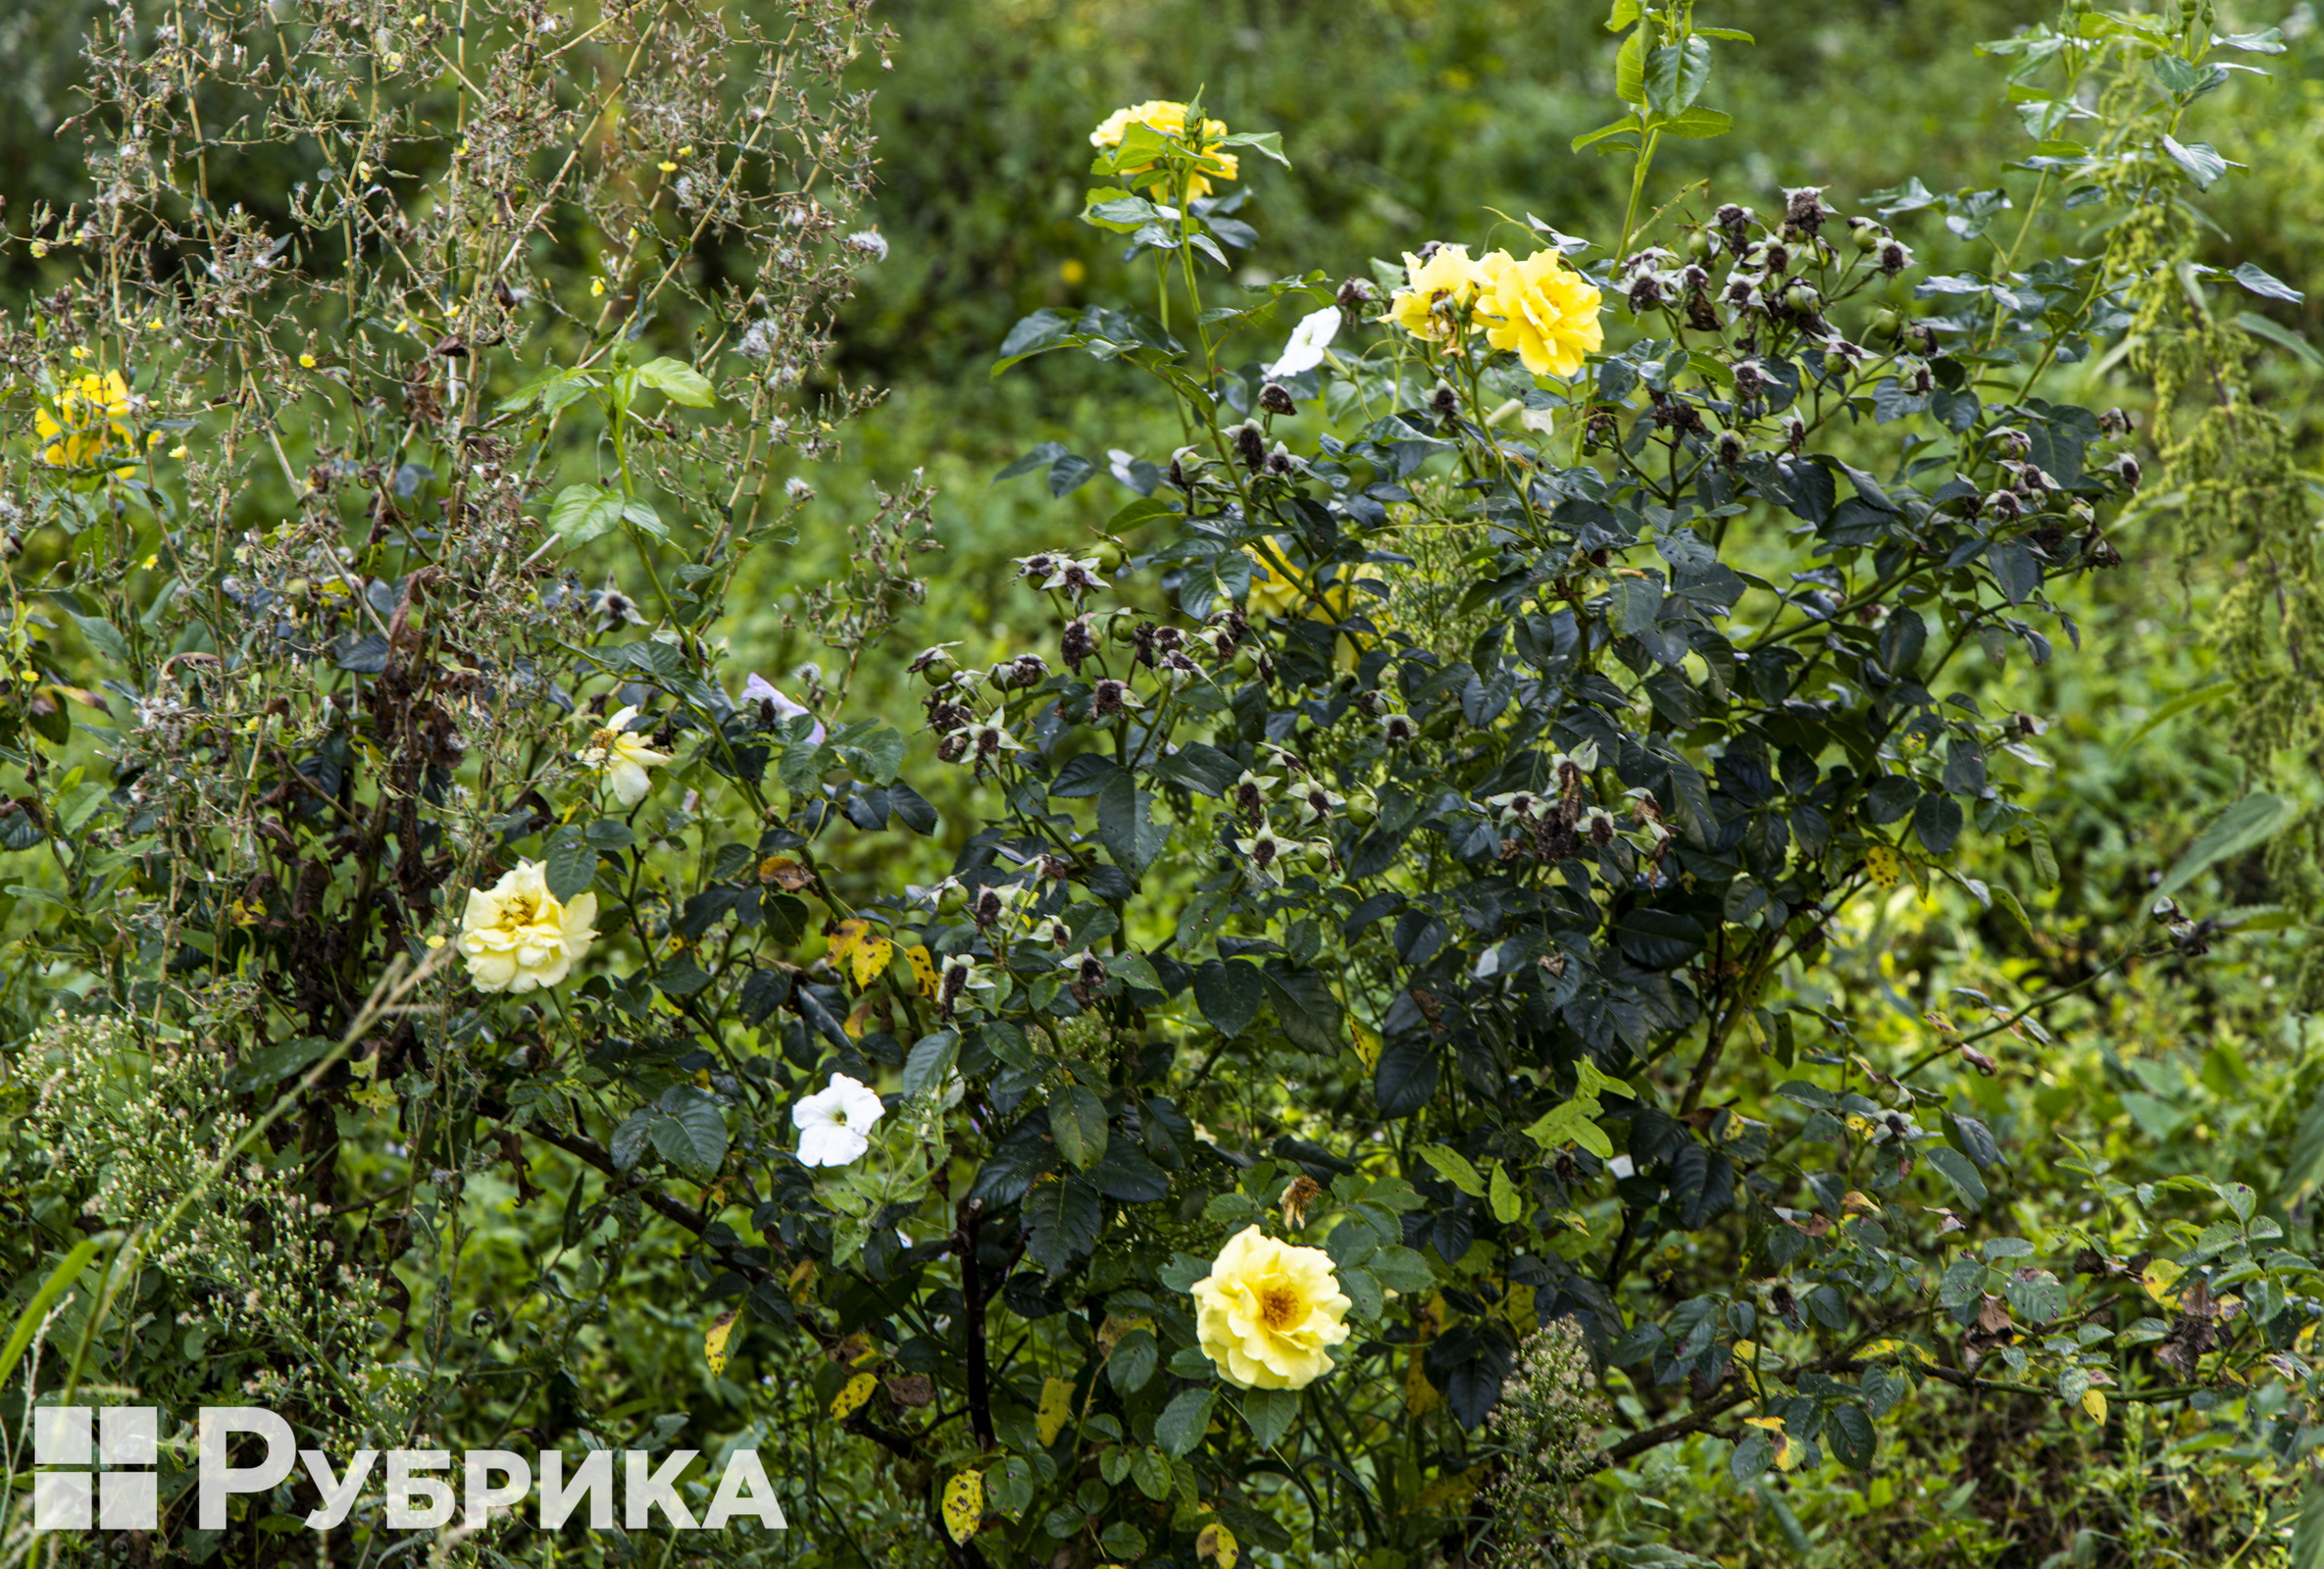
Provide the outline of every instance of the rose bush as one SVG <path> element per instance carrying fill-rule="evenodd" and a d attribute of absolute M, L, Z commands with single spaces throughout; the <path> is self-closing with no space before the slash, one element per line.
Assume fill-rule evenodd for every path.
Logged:
<path fill-rule="evenodd" d="M 1885 1465 L 2002 1412 L 2237 1464 L 2172 1493 L 2128 1462 L 2097 1527 L 2225 1558 L 2289 1532 L 2312 1411 L 2318 1281 L 2236 1147 L 2169 1171 L 2130 1170 L 2054 1138 L 2089 1088 L 2052 1079 L 2047 1020 L 2131 964 L 2198 965 L 2248 913 L 2181 910 L 2208 870 L 2287 833 L 2298 812 L 2256 790 L 2187 849 L 2128 948 L 2063 965 L 2047 945 L 2061 874 L 2038 781 L 2056 760 L 2024 694 L 2085 654 L 2078 609 L 2163 511 L 2296 494 L 2289 445 L 2248 398 L 2231 295 L 2286 285 L 2192 261 L 2193 203 L 2226 169 L 2190 118 L 2273 38 L 2087 3 L 2001 46 L 2033 151 L 1989 190 L 1670 189 L 1670 149 L 1725 130 L 1692 5 L 1615 4 L 1617 119 L 1575 144 L 1628 158 L 1628 216 L 1598 234 L 1507 218 L 1365 271 L 1250 278 L 1277 139 L 1159 99 L 1100 123 L 1085 218 L 1151 273 L 1151 295 L 1019 322 L 995 367 L 1078 352 L 1153 397 L 1175 442 L 1066 429 L 1008 469 L 1066 498 L 1103 476 L 1128 501 L 1015 564 L 1045 618 L 974 660 L 948 626 L 909 664 L 919 707 L 863 674 L 921 599 L 927 494 L 894 492 L 792 606 L 830 657 L 764 680 L 720 630 L 740 559 L 817 514 L 809 471 L 862 401 L 820 368 L 850 265 L 885 243 L 846 224 L 869 164 L 845 66 L 882 43 L 852 6 L 807 6 L 781 37 L 688 6 L 614 10 L 585 29 L 537 7 L 373 14 L 305 2 L 97 46 L 96 121 L 129 144 L 169 115 L 195 162 L 120 160 L 97 207 L 38 222 L 88 265 L 0 335 L 14 374 L 6 745 L 26 780 L 0 831 L 27 881 L 10 887 L 12 1420 L 109 1379 L 168 1412 L 154 1561 L 308 1562 L 298 1480 L 207 1533 L 186 1504 L 192 1408 L 262 1393 L 318 1442 L 761 1448 L 796 1527 L 785 1540 L 539 1530 L 516 1514 L 430 1538 L 360 1504 L 347 1529 L 367 1561 L 1181 1564 L 1687 1563 L 1710 1541 L 1699 1498 L 1747 1497 L 1800 1553 L 1809 1481 L 1872 1513 Z M 328 164 L 282 235 L 206 199 L 195 82 Z M 1902 910 L 1938 908 L 1996 980 L 1909 1007 L 1883 947 Z M 2282 742 L 2306 667 L 2246 617 L 2221 641 L 2271 696 L 2241 744 Z M 2109 396 L 2126 363 L 2161 385 L 2157 451 Z M 2283 603 L 2304 571 L 2288 525 L 2267 535 Z M 1945 234 L 1992 253 L 1947 273 L 1915 262 Z"/>

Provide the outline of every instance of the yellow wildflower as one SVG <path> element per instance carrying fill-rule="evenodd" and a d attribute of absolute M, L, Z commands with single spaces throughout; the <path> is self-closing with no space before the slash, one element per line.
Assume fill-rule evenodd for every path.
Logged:
<path fill-rule="evenodd" d="M 1570 376 L 1583 365 L 1586 355 L 1603 347 L 1600 320 L 1601 292 L 1567 264 L 1562 254 L 1552 247 L 1522 260 L 1513 260 L 1504 252 L 1494 252 L 1478 264 L 1485 277 L 1475 301 L 1474 314 L 1492 347 L 1516 351 L 1527 370 L 1536 376 Z"/>
<path fill-rule="evenodd" d="M 1226 1243 L 1207 1276 L 1192 1285 L 1199 1346 L 1232 1384 L 1244 1388 L 1301 1389 L 1332 1369 L 1329 1347 L 1345 1341 L 1349 1333 L 1343 1319 L 1352 1302 L 1339 1291 L 1329 1255 L 1320 1249 L 1289 1245 L 1250 1226 Z"/>
<path fill-rule="evenodd" d="M 134 400 L 120 372 L 88 373 L 69 380 L 57 399 L 55 409 L 41 408 L 35 415 L 36 432 L 45 443 L 42 461 L 54 467 L 78 468 L 91 462 L 111 446 L 133 446 L 131 431 L 123 421 L 131 412 Z M 125 478 L 135 471 L 125 466 L 114 471 Z"/>
<path fill-rule="evenodd" d="M 1408 287 L 1392 294 L 1388 319 L 1416 337 L 1444 345 L 1453 342 L 1466 328 L 1462 310 L 1474 304 L 1487 278 L 1483 264 L 1469 256 L 1466 245 L 1440 245 L 1425 261 L 1410 252 L 1404 255 Z"/>
<path fill-rule="evenodd" d="M 574 962 L 583 956 L 597 935 L 592 926 L 597 904 L 594 892 L 584 892 L 565 904 L 548 890 L 542 863 L 522 861 L 488 889 L 470 889 L 458 948 L 467 960 L 473 982 L 480 990 L 524 992 L 553 987 L 565 980 Z"/>
<path fill-rule="evenodd" d="M 1185 135 L 1187 105 L 1178 102 L 1154 100 L 1115 111 L 1090 133 L 1090 144 L 1102 150 L 1120 148 L 1130 125 L 1142 125 L 1173 138 Z M 1205 118 L 1201 129 L 1203 167 L 1190 176 L 1187 186 L 1188 198 L 1204 197 L 1212 188 L 1211 178 L 1233 180 L 1238 177 L 1238 160 L 1234 154 L 1215 151 L 1218 142 L 1229 133 L 1226 124 Z M 1117 172 L 1129 182 L 1152 185 L 1166 184 L 1170 175 L 1152 162 Z"/>

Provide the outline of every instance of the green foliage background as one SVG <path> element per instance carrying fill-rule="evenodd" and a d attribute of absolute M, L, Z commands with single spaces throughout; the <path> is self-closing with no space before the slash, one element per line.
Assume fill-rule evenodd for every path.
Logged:
<path fill-rule="evenodd" d="M 926 472 L 943 549 L 908 632 L 856 678 L 857 692 L 895 693 L 912 645 L 960 638 L 968 664 L 1021 647 L 1035 608 L 1009 561 L 1100 523 L 1128 496 L 1104 480 L 1053 501 L 1033 477 L 994 484 L 992 475 L 1035 443 L 1101 428 L 1153 452 L 1175 445 L 1162 410 L 1122 409 L 1085 366 L 1052 356 L 991 383 L 985 369 L 1008 325 L 1029 311 L 1129 295 L 1139 285 L 1079 215 L 1088 127 L 1120 103 L 1192 92 L 1237 128 L 1281 128 L 1294 170 L 1265 182 L 1259 272 L 1364 273 L 1367 260 L 1534 213 L 1567 232 L 1604 235 L 1619 227 L 1622 165 L 1570 156 L 1567 139 L 1602 120 L 1612 73 L 1598 7 L 1502 0 L 1187 3 L 1176 0 L 908 0 L 884 11 L 901 39 L 892 74 L 875 70 L 884 186 L 874 206 L 888 254 L 866 269 L 837 339 L 837 375 L 887 390 L 885 406 L 851 429 L 794 548 L 763 551 L 746 566 L 728 632 L 742 666 L 771 672 L 824 656 L 790 621 L 801 587 L 828 580 L 874 510 L 870 487 Z M 1893 903 L 1834 964 L 1852 995 L 1888 1003 L 1881 1047 L 1926 1041 L 1928 1009 L 1961 1009 L 1954 987 L 2015 996 L 2076 982 L 2143 935 L 2153 882 L 2253 779 L 2216 739 L 2220 703 L 2157 716 L 2218 676 L 2193 629 L 2234 576 L 2215 541 L 2172 539 L 2160 518 L 2116 537 L 2134 565 L 2080 591 L 2085 653 L 2006 673 L 2017 708 L 2047 718 L 2055 774 L 2042 801 L 2062 875 L 2026 933 L 1957 897 Z M 1858 1564 L 1874 1540 L 1886 1564 L 2166 1563 L 2182 1523 L 2235 1518 L 2236 1563 L 2285 1563 L 2289 1545 L 2249 1483 L 2259 1451 L 2232 1435 L 2069 1424 L 2045 1402 L 1984 1408 L 1933 1394 L 1870 1482 L 1836 1467 L 1732 1487 L 1724 1440 L 1698 1437 L 1596 1480 L 1594 1507 L 1732 1565 Z M 2324 1032 L 2294 986 L 2316 911 L 2288 901 L 2285 877 L 2254 847 L 2212 865 L 2179 896 L 2197 914 L 2247 917 L 2206 955 L 2105 979 L 2047 1018 L 2053 1041 L 2013 1043 L 2015 1073 L 1963 1083 L 2009 1152 L 2028 1212 L 2050 1205 L 2064 1147 L 2020 1137 L 2058 1127 L 2126 1182 L 2189 1174 L 2248 1183 L 2303 1237 L 2324 1165 Z M 1723 76 L 1735 135 L 1671 151 L 1667 172 L 1776 201 L 1782 185 L 1825 184 L 1855 198 L 1913 174 L 1939 191 L 1997 167 L 2021 135 L 1973 43 L 2048 14 L 2020 0 L 1802 0 L 1703 19 L 1752 27 L 1762 40 Z M 2202 258 L 2226 268 L 2248 261 L 2304 291 L 2305 303 L 2247 301 L 2282 329 L 2324 343 L 2324 33 L 2311 9 L 2245 2 L 2222 26 L 2288 25 L 2291 49 L 2211 106 L 2205 133 L 2240 169 L 2205 207 L 2221 226 Z M 633 1414 L 682 1408 L 730 1431 L 744 1392 L 702 1370 L 699 1318 L 670 1287 L 688 1271 L 669 1238 L 647 1233 L 624 1259 L 619 1309 L 591 1333 L 599 1407 Z M 102 8 L 57 4 L 0 15 L 0 189 L 6 218 L 79 194 L 81 170 L 56 128 L 72 108 L 78 30 Z M 483 1303 L 528 1275 L 536 1239 L 511 1189 L 483 1179 L 468 1189 L 477 1235 L 459 1299 Z M 2257 391 L 2287 422 L 2312 479 L 2324 430 L 2324 362 L 2286 347 L 2255 368 Z M 967 828 L 934 789 L 954 843 L 898 840 L 879 883 L 935 880 Z M 262 164 L 234 171 L 238 198 L 273 212 L 291 171 Z M 870 1497 L 869 1460 L 844 1448 L 797 1457 Z M 40 264 L 13 250 L 0 288 L 17 297 L 43 286 Z M 1931 223 L 1910 235 L 1933 271 L 1945 270 L 1947 239 Z M 2101 394 L 2147 418 L 2137 383 L 2117 375 Z M 37 1282 L 10 1281 L 6 1317 Z"/>

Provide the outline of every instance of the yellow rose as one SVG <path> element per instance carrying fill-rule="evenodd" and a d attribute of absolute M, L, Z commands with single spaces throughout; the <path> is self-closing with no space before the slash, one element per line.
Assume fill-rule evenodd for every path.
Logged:
<path fill-rule="evenodd" d="M 1327 1347 L 1343 1342 L 1350 1334 L 1343 1320 L 1351 1300 L 1339 1291 L 1329 1256 L 1320 1249 L 1290 1245 L 1250 1227 L 1226 1242 L 1207 1276 L 1192 1285 L 1199 1344 L 1227 1380 L 1241 1388 L 1300 1390 L 1333 1368 Z"/>
<path fill-rule="evenodd" d="M 1103 150 L 1119 148 L 1130 126 L 1138 123 L 1173 138 L 1185 135 L 1187 105 L 1179 102 L 1153 100 L 1113 112 L 1090 133 L 1090 145 Z M 1215 151 L 1216 144 L 1228 134 L 1228 127 L 1222 122 L 1205 119 L 1202 127 L 1202 145 L 1206 169 L 1191 175 L 1187 192 L 1191 199 L 1209 194 L 1213 177 L 1232 181 L 1238 177 L 1238 160 L 1234 154 Z M 1161 184 L 1168 176 L 1151 163 L 1118 171 L 1125 179 L 1135 183 Z M 1135 177 L 1152 174 L 1152 179 L 1137 181 Z"/>
<path fill-rule="evenodd" d="M 638 711 L 632 706 L 616 711 L 591 737 L 591 744 L 578 754 L 579 762 L 599 773 L 622 805 L 632 806 L 643 800 L 653 785 L 647 770 L 670 763 L 673 756 L 649 749 L 642 738 L 625 729 Z"/>
<path fill-rule="evenodd" d="M 1473 319 L 1485 329 L 1491 347 L 1516 351 L 1526 369 L 1535 376 L 1570 376 L 1583 365 L 1586 355 L 1602 348 L 1603 336 L 1599 317 L 1601 292 L 1571 268 L 1556 249 L 1546 249 L 1521 261 L 1496 251 L 1479 264 L 1485 276 L 1475 301 Z"/>
<path fill-rule="evenodd" d="M 598 905 L 594 892 L 583 892 L 567 904 L 554 897 L 547 888 L 541 863 L 522 861 L 488 889 L 470 890 L 457 948 L 467 959 L 473 982 L 480 990 L 524 992 L 556 986 L 567 978 L 573 963 L 584 955 L 597 934 L 591 926 Z"/>
<path fill-rule="evenodd" d="M 1439 343 L 1451 343 L 1463 329 L 1460 309 L 1473 303 L 1486 278 L 1481 264 L 1469 256 L 1465 245 L 1440 245 L 1425 262 L 1411 253 L 1404 254 L 1408 287 L 1391 295 L 1389 320 L 1416 337 Z"/>
<path fill-rule="evenodd" d="M 67 382 L 53 411 L 44 407 L 35 412 L 36 434 L 46 443 L 42 461 L 54 467 L 81 467 L 97 457 L 110 446 L 133 446 L 130 430 L 120 421 L 132 411 L 132 395 L 119 371 L 85 374 Z M 135 472 L 130 466 L 114 471 L 124 478 Z"/>

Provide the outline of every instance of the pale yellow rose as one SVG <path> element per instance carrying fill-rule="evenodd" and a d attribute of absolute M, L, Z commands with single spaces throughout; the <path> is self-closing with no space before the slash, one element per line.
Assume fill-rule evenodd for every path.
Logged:
<path fill-rule="evenodd" d="M 1343 1342 L 1350 1333 L 1343 1321 L 1351 1300 L 1339 1291 L 1330 1257 L 1320 1249 L 1290 1245 L 1251 1226 L 1225 1243 L 1208 1276 L 1192 1285 L 1199 1346 L 1232 1384 L 1244 1388 L 1300 1390 L 1332 1369 L 1328 1347 Z"/>
<path fill-rule="evenodd" d="M 626 728 L 638 712 L 633 706 L 618 710 L 592 734 L 590 745 L 577 754 L 580 762 L 600 774 L 617 799 L 625 806 L 633 806 L 642 801 L 653 785 L 648 770 L 672 762 L 672 755 L 649 749 L 641 736 L 629 732 Z"/>
<path fill-rule="evenodd" d="M 1101 150 L 1119 148 L 1130 126 L 1138 123 L 1174 138 L 1185 134 L 1187 106 L 1181 102 L 1153 100 L 1112 112 L 1090 134 L 1090 143 Z M 1213 177 L 1232 181 L 1238 177 L 1238 161 L 1236 155 L 1215 150 L 1216 144 L 1228 134 L 1228 127 L 1222 122 L 1205 119 L 1202 127 L 1203 155 L 1212 168 L 1191 175 L 1187 189 L 1188 198 L 1200 198 L 1211 191 Z M 1131 183 L 1160 183 L 1159 179 L 1140 180 L 1136 177 L 1156 174 L 1156 166 L 1151 163 L 1118 171 Z"/>
<path fill-rule="evenodd" d="M 1388 320 L 1417 337 L 1437 343 L 1452 343 L 1465 329 L 1461 310 L 1474 302 L 1486 277 L 1480 263 L 1469 256 L 1466 245 L 1440 245 L 1425 262 L 1411 252 L 1404 255 L 1408 287 L 1391 295 Z"/>
<path fill-rule="evenodd" d="M 549 893 L 541 863 L 522 861 L 488 889 L 471 889 L 463 918 L 463 930 L 457 945 L 469 965 L 473 983 L 480 990 L 522 992 L 554 987 L 566 979 L 573 964 L 585 954 L 597 934 L 591 926 L 598 905 L 594 892 L 584 892 L 565 904 Z"/>
<path fill-rule="evenodd" d="M 1546 249 L 1520 261 L 1495 251 L 1479 263 L 1484 278 L 1474 303 L 1473 322 L 1484 328 L 1490 346 L 1516 352 L 1527 371 L 1537 376 L 1570 376 L 1582 367 L 1586 356 L 1603 346 L 1600 291 L 1567 264 L 1557 249 Z"/>

